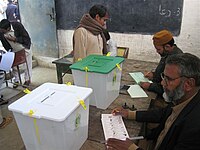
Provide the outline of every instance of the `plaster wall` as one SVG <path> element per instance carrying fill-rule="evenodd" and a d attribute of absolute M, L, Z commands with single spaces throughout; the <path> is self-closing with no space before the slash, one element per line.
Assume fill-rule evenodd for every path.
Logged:
<path fill-rule="evenodd" d="M 184 52 L 188 52 L 196 55 L 200 58 L 200 44 L 199 40 L 200 36 L 200 1 L 198 0 L 184 0 L 183 13 L 181 29 L 180 35 L 176 37 L 174 37 L 176 43 Z M 160 58 L 160 57 L 156 52 L 153 46 L 152 41 L 152 35 L 130 34 L 114 33 L 110 33 L 111 37 L 117 44 L 117 46 L 120 46 L 129 47 L 130 51 L 129 52 L 129 58 L 137 60 L 142 60 L 154 62 L 158 62 Z M 69 30 L 58 30 L 58 37 L 59 53 L 59 57 L 61 57 L 69 53 L 72 49 L 72 40 L 73 32 L 75 31 Z"/>

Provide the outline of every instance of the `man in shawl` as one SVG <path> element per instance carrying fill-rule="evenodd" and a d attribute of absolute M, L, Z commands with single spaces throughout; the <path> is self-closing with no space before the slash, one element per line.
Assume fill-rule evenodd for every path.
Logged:
<path fill-rule="evenodd" d="M 83 16 L 79 24 L 74 33 L 73 38 L 73 48 L 74 62 L 76 62 L 79 58 L 83 58 L 91 54 L 101 54 L 99 55 L 105 54 L 107 53 L 106 44 L 106 40 L 104 35 L 103 32 L 105 30 L 106 22 L 108 18 L 108 12 L 106 7 L 101 5 L 94 5 L 89 11 L 89 15 L 88 13 L 84 15 Z"/>

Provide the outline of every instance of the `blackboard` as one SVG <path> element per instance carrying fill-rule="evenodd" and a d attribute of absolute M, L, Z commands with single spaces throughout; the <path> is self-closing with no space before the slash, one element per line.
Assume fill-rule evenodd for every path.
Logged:
<path fill-rule="evenodd" d="M 125 33 L 134 33 L 149 34 L 153 34 L 158 31 L 163 29 L 167 29 L 171 31 L 175 35 L 179 35 L 181 28 L 182 16 L 183 4 L 183 0 L 58 0 L 55 1 L 56 9 L 57 29 L 72 30 L 78 25 L 80 20 L 84 13 L 87 13 L 91 7 L 95 4 L 102 4 L 108 8 L 110 18 L 107 23 L 107 27 L 110 32 Z"/>

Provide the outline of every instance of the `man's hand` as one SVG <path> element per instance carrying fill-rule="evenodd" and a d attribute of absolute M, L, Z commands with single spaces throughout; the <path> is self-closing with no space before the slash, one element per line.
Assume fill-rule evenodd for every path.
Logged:
<path fill-rule="evenodd" d="M 131 146 L 130 145 L 134 144 L 137 150 L 138 147 L 132 142 L 132 141 L 127 138 L 125 141 L 113 138 L 109 138 L 107 141 L 106 145 L 106 149 L 109 150 L 129 150 L 127 149 Z"/>
<path fill-rule="evenodd" d="M 128 116 L 128 112 L 129 110 L 121 108 L 123 107 L 118 107 L 112 110 L 112 112 L 113 115 L 120 115 L 125 118 L 129 117 Z"/>
<path fill-rule="evenodd" d="M 10 35 L 4 35 L 6 39 L 10 40 L 11 41 L 16 42 L 16 38 L 13 36 L 9 34 Z"/>
<path fill-rule="evenodd" d="M 139 84 L 142 88 L 146 90 L 150 88 L 149 87 L 151 83 L 147 82 L 140 82 Z"/>
<path fill-rule="evenodd" d="M 153 73 L 151 71 L 149 72 L 144 73 L 144 77 L 148 78 L 150 80 L 154 79 L 153 78 Z"/>

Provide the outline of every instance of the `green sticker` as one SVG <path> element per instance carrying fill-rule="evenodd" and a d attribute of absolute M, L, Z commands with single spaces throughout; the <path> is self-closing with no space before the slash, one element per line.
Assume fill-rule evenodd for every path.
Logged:
<path fill-rule="evenodd" d="M 81 115 L 82 114 L 77 114 L 76 116 L 75 125 L 75 129 L 78 129 L 80 125 Z"/>

